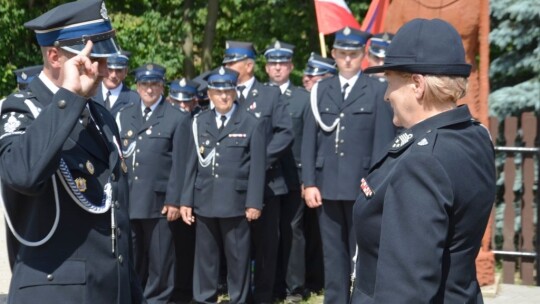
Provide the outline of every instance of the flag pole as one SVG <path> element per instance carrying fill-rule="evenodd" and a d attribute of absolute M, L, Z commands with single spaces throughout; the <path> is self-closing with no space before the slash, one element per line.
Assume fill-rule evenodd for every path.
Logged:
<path fill-rule="evenodd" d="M 321 53 L 322 57 L 326 58 L 327 56 L 326 51 L 326 47 L 325 43 L 324 34 L 320 32 L 319 35 L 320 45 L 321 49 Z"/>

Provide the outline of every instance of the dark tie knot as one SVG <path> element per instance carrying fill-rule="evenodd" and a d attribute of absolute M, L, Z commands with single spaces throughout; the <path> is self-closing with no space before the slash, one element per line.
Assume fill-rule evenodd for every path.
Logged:
<path fill-rule="evenodd" d="M 146 107 L 144 110 L 144 114 L 143 117 L 144 121 L 148 120 L 149 114 L 152 111 L 150 107 Z"/>
<path fill-rule="evenodd" d="M 221 124 L 219 128 L 219 132 L 220 131 L 225 127 L 225 123 L 227 119 L 228 118 L 224 115 L 222 115 L 220 116 Z"/>

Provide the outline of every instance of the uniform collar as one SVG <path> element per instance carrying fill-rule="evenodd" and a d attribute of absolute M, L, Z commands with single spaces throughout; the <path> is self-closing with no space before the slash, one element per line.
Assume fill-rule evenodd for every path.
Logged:
<path fill-rule="evenodd" d="M 59 87 L 54 84 L 45 74 L 43 71 L 41 71 L 38 77 L 39 77 L 45 86 L 54 94 L 59 90 Z"/>

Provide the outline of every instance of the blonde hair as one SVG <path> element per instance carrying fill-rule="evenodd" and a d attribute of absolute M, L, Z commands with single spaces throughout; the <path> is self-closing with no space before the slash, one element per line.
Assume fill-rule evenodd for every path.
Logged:
<path fill-rule="evenodd" d="M 448 76 L 428 75 L 424 75 L 425 81 L 426 86 L 424 94 L 424 99 L 430 101 L 441 103 L 445 103 L 449 102 L 456 103 L 457 101 L 465 96 L 467 92 L 468 82 L 467 78 L 459 76 Z"/>
<path fill-rule="evenodd" d="M 435 103 L 445 103 L 450 102 L 455 103 L 466 95 L 468 86 L 468 79 L 464 77 L 460 76 L 429 75 L 421 75 L 424 77 L 425 81 L 424 100 Z M 397 75 L 406 79 L 412 79 L 413 73 L 397 71 Z"/>

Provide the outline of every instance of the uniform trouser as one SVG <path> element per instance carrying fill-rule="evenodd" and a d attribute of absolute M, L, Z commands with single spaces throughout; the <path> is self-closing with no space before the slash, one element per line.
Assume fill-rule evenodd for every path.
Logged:
<path fill-rule="evenodd" d="M 182 303 L 191 301 L 193 297 L 193 274 L 195 247 L 195 225 L 190 226 L 185 224 L 181 219 L 170 223 L 172 228 L 176 256 L 175 281 L 172 299 L 172 302 L 177 303 Z"/>
<path fill-rule="evenodd" d="M 5 226 L 6 236 L 6 244 L 8 257 L 10 268 L 13 273 L 13 268 L 16 260 L 18 249 L 20 245 L 20 244 L 11 231 L 6 222 Z"/>
<path fill-rule="evenodd" d="M 254 290 L 253 297 L 254 303 L 268 303 L 272 302 L 276 274 L 279 240 L 279 233 L 280 199 L 279 195 L 265 198 L 264 206 L 260 218 L 252 223 L 253 258 L 255 263 L 254 278 Z"/>
<path fill-rule="evenodd" d="M 296 293 L 303 291 L 305 280 L 305 273 L 306 269 L 305 260 L 305 251 L 304 220 L 303 218 L 305 206 L 299 190 L 289 190 L 289 193 L 282 197 L 281 205 L 280 226 L 280 253 L 278 267 L 278 271 L 275 290 L 278 294 L 282 293 L 282 289 L 286 288 L 288 292 Z"/>
<path fill-rule="evenodd" d="M 306 262 L 306 266 L 305 287 L 310 290 L 318 292 L 322 290 L 324 286 L 324 269 L 321 237 L 320 232 L 317 212 L 319 208 L 309 208 L 306 206 L 304 210 L 304 232 L 306 244 L 306 254 L 305 258 Z"/>
<path fill-rule="evenodd" d="M 174 247 L 170 225 L 166 218 L 156 218 L 154 219 L 132 219 L 131 223 L 135 270 L 140 278 L 144 296 L 149 304 L 158 303 L 167 303 L 171 297 L 174 285 L 175 255 Z"/>
<path fill-rule="evenodd" d="M 323 252 L 325 279 L 324 303 L 330 304 L 339 303 L 349 303 L 350 297 L 351 275 L 353 267 L 352 259 L 355 253 L 355 240 L 352 225 L 352 214 L 354 201 L 335 201 L 323 199 L 323 205 L 318 208 L 318 212 Z"/>
<path fill-rule="evenodd" d="M 197 215 L 196 220 L 195 257 L 193 285 L 194 298 L 197 303 L 217 303 L 218 293 L 217 294 L 220 263 L 220 249 L 224 250 L 228 270 L 227 275 L 227 282 L 230 300 L 229 303 L 246 303 L 250 287 L 250 230 L 248 222 L 244 216 L 229 218 L 209 218 Z"/>

